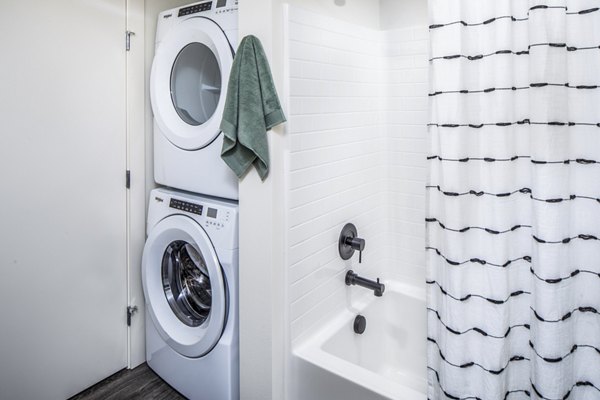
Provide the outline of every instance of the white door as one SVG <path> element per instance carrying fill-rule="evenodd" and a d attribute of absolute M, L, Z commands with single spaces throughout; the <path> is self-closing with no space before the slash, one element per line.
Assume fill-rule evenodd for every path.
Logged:
<path fill-rule="evenodd" d="M 125 179 L 126 157 L 126 70 L 124 44 L 126 21 L 126 0 L 75 1 L 71 0 L 1 0 L 0 6 L 0 165 L 0 399 L 64 399 L 125 367 L 127 351 L 126 300 L 126 196 Z"/>

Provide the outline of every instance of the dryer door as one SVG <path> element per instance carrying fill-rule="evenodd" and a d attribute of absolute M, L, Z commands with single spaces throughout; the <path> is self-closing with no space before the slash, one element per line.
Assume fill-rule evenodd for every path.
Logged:
<path fill-rule="evenodd" d="M 227 86 L 233 59 L 232 49 L 226 35 L 214 21 L 203 17 L 192 17 L 176 25 L 158 45 L 152 67 L 150 84 L 152 105 L 155 121 L 166 138 L 174 145 L 184 150 L 197 150 L 210 144 L 220 132 L 220 124 L 224 107 Z"/>
<path fill-rule="evenodd" d="M 143 253 L 142 270 L 144 292 L 147 306 L 153 322 L 161 336 L 174 350 L 188 357 L 200 357 L 212 350 L 219 340 L 224 329 L 228 305 L 224 278 L 217 256 L 209 238 L 201 226 L 195 220 L 183 215 L 174 215 L 161 220 L 153 229 L 147 240 Z"/>

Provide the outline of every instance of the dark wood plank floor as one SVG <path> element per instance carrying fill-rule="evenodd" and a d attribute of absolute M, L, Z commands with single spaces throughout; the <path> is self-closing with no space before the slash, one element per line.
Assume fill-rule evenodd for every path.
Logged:
<path fill-rule="evenodd" d="M 145 363 L 132 370 L 123 370 L 117 373 L 68 400 L 136 400 L 184 400 L 185 398 L 173 389 L 159 377 Z"/>

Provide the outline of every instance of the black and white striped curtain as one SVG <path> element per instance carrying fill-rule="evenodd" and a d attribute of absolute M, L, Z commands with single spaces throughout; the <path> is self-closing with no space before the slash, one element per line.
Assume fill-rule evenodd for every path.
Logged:
<path fill-rule="evenodd" d="M 428 398 L 433 399 L 600 399 L 600 13 L 598 0 L 539 1 L 513 0 L 430 0 L 430 142 L 427 222 L 428 290 Z"/>

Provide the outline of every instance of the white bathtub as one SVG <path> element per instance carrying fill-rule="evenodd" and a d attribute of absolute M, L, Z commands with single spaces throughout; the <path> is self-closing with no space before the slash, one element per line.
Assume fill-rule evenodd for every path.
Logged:
<path fill-rule="evenodd" d="M 304 341 L 294 346 L 292 361 L 295 378 L 291 384 L 294 397 L 300 400 L 414 400 L 426 399 L 426 310 L 424 289 L 395 282 L 386 282 L 386 291 L 381 299 L 371 295 L 352 304 L 352 309 L 346 309 Z M 353 331 L 354 319 L 359 313 L 367 318 L 366 330 L 361 336 Z"/>

